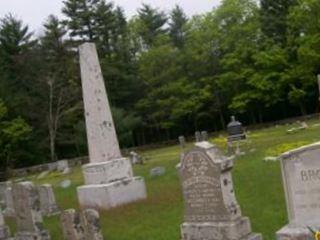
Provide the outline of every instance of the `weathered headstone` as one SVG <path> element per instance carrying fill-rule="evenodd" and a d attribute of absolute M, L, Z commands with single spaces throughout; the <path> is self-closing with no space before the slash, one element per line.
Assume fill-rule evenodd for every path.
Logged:
<path fill-rule="evenodd" d="M 13 217 L 15 216 L 15 212 L 13 199 L 12 190 L 12 184 L 11 182 L 7 182 L 7 187 L 5 191 L 5 204 L 4 215 L 8 217 Z"/>
<path fill-rule="evenodd" d="M 96 211 L 91 209 L 87 209 L 81 212 L 78 212 L 73 209 L 65 210 L 61 215 L 61 221 L 64 238 L 66 240 L 103 240 L 103 236 L 101 230 L 100 222 L 99 217 L 99 213 Z"/>
<path fill-rule="evenodd" d="M 118 142 L 111 112 L 96 49 L 94 43 L 85 43 L 79 47 L 82 85 L 88 143 L 90 163 L 83 166 L 83 172 L 86 185 L 77 188 L 79 201 L 82 208 L 95 208 L 106 209 L 131 202 L 146 198 L 146 189 L 144 179 L 140 177 L 134 177 L 130 160 L 126 158 L 122 158 Z"/>
<path fill-rule="evenodd" d="M 4 209 L 6 205 L 6 190 L 11 183 L 10 181 L 5 181 L 7 182 L 0 182 L 0 205 L 2 209 Z"/>
<path fill-rule="evenodd" d="M 0 210 L 0 240 L 6 240 L 8 239 L 10 235 L 10 231 L 8 227 L 5 223 L 4 221 L 4 217 L 3 217 L 1 209 Z"/>
<path fill-rule="evenodd" d="M 135 151 L 131 151 L 130 154 L 130 160 L 132 164 L 143 164 L 143 160 L 141 156 L 137 153 Z"/>
<path fill-rule="evenodd" d="M 202 131 L 201 134 L 201 140 L 204 141 L 208 141 L 208 132 L 206 131 Z"/>
<path fill-rule="evenodd" d="M 186 142 L 185 137 L 183 136 L 179 136 L 179 138 L 178 138 L 180 146 L 182 150 L 185 148 Z"/>
<path fill-rule="evenodd" d="M 309 228 L 313 229 L 317 231 L 320 229 L 320 202 L 319 204 L 320 196 L 320 143 L 316 143 L 311 145 L 306 146 L 287 152 L 280 156 L 284 188 L 286 196 L 286 200 L 289 223 L 287 225 L 277 232 L 277 240 L 284 240 L 288 239 L 292 240 L 298 240 L 302 239 L 307 240 L 315 239 Z"/>
<path fill-rule="evenodd" d="M 201 142 L 201 133 L 198 131 L 196 131 L 195 134 L 195 142 Z"/>
<path fill-rule="evenodd" d="M 57 170 L 61 172 L 62 172 L 67 168 L 69 168 L 69 164 L 68 160 L 60 160 L 58 161 L 57 162 Z"/>
<path fill-rule="evenodd" d="M 12 191 L 14 206 L 16 214 L 17 232 L 15 238 L 17 240 L 49 240 L 50 238 L 49 233 L 44 229 L 42 215 L 40 210 L 40 206 L 39 195 L 36 187 L 30 182 L 22 182 L 20 183 L 14 183 L 12 187 Z"/>
<path fill-rule="evenodd" d="M 232 181 L 231 170 L 233 166 L 233 161 L 220 154 L 219 150 L 213 145 L 207 142 L 196 143 L 195 148 L 186 154 L 182 162 L 181 171 L 181 179 L 184 196 L 185 208 L 184 222 L 181 227 L 181 234 L 182 240 L 262 240 L 262 235 L 251 233 L 250 219 L 246 217 L 242 217 L 240 208 L 236 200 Z"/>
<path fill-rule="evenodd" d="M 56 203 L 55 196 L 53 190 L 52 185 L 48 184 L 46 184 L 39 186 L 38 189 L 40 201 L 40 209 L 43 216 L 51 216 L 56 215 L 60 213 L 60 210 L 57 204 Z"/>
<path fill-rule="evenodd" d="M 161 166 L 153 168 L 150 170 L 150 176 L 152 177 L 156 177 L 164 175 L 166 172 L 166 168 Z"/>

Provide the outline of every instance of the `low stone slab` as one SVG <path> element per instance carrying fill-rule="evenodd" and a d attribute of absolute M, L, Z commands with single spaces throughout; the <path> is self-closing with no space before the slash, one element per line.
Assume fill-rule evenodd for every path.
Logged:
<path fill-rule="evenodd" d="M 147 197 L 144 179 L 140 177 L 134 177 L 132 178 L 105 184 L 87 185 L 81 186 L 77 188 L 78 196 L 79 201 L 81 208 L 105 209 L 109 209 L 120 205 L 125 204 L 143 199 Z"/>

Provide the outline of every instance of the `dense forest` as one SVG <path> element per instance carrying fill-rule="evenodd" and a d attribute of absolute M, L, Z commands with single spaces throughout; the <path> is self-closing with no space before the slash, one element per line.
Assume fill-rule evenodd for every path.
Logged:
<path fill-rule="evenodd" d="M 234 114 L 246 124 L 253 124 L 316 112 L 319 106 L 316 75 L 320 72 L 320 0 L 262 0 L 258 3 L 253 0 L 223 0 L 218 8 L 211 9 L 205 14 L 188 17 L 178 5 L 168 13 L 144 3 L 132 19 L 126 18 L 123 9 L 111 2 L 103 0 L 64 0 L 62 10 L 63 18 L 59 19 L 55 16 L 49 16 L 43 27 L 43 34 L 36 36 L 22 20 L 9 13 L 0 19 L 0 159 L 2 168 L 19 167 L 87 154 L 82 97 L 77 48 L 80 43 L 88 41 L 96 43 L 118 134 L 122 147 L 129 147 L 172 139 L 180 135 L 192 135 L 195 130 L 215 131 L 225 128 L 230 115 Z"/>

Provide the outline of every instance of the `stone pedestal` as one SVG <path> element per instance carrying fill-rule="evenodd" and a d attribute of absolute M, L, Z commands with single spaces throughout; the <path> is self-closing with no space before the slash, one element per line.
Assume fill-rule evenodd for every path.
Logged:
<path fill-rule="evenodd" d="M 233 239 L 240 240 L 262 240 L 261 234 L 252 233 L 249 219 L 246 217 L 241 217 L 234 221 L 227 222 L 211 223 L 185 223 L 181 225 L 181 232 L 182 240 L 235 240 Z"/>
<path fill-rule="evenodd" d="M 140 200 L 146 198 L 146 190 L 143 178 L 139 177 L 134 177 L 130 160 L 125 158 L 118 159 L 106 162 L 89 164 L 83 166 L 83 172 L 86 185 L 78 187 L 77 189 L 79 201 L 81 208 L 109 209 L 121 205 Z"/>
<path fill-rule="evenodd" d="M 314 234 L 307 228 L 298 227 L 294 227 L 289 225 L 286 225 L 286 226 L 279 230 L 276 234 L 276 239 L 279 240 L 314 240 L 315 238 Z M 319 229 L 320 229 L 320 228 L 317 228 L 314 230 Z"/>

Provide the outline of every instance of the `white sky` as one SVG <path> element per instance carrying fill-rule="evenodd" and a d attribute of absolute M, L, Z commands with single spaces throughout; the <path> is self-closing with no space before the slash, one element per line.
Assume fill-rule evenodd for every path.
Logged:
<path fill-rule="evenodd" d="M 63 5 L 63 0 L 0 0 L 0 19 L 7 13 L 12 13 L 19 18 L 23 20 L 24 23 L 29 25 L 31 30 L 35 31 L 37 34 L 41 29 L 43 23 L 50 14 L 53 14 L 61 17 L 61 9 Z M 168 11 L 177 4 L 179 4 L 189 16 L 202 13 L 209 11 L 214 7 L 218 5 L 221 0 L 114 0 L 115 5 L 121 6 L 125 11 L 127 16 L 130 17 L 136 14 L 137 10 L 143 3 L 147 3 L 152 5 L 153 7 L 157 7 L 163 10 Z"/>

